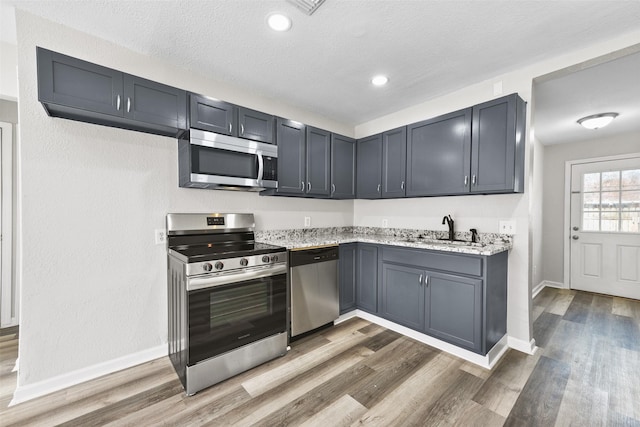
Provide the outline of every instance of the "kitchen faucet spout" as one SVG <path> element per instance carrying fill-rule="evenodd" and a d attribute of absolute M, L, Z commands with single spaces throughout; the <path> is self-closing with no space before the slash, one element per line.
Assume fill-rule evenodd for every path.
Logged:
<path fill-rule="evenodd" d="M 443 217 L 442 223 L 444 226 L 445 222 L 446 222 L 448 226 L 449 236 L 449 240 L 453 241 L 454 239 L 454 221 L 450 215 Z"/>

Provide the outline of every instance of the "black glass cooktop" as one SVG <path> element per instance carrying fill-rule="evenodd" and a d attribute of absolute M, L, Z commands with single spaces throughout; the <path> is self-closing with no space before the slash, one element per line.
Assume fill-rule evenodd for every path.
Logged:
<path fill-rule="evenodd" d="M 286 251 L 286 248 L 278 246 L 261 243 L 249 242 L 235 242 L 233 243 L 212 243 L 201 245 L 196 245 L 185 247 L 171 248 L 176 252 L 186 257 L 188 263 L 231 258 L 268 254 L 276 252 Z"/>

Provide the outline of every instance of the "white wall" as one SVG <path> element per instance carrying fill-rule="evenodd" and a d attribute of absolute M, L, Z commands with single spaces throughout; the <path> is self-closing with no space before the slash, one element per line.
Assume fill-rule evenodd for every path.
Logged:
<path fill-rule="evenodd" d="M 21 140 L 19 146 L 22 211 L 22 281 L 19 388 L 108 361 L 165 345 L 167 338 L 166 248 L 154 244 L 154 228 L 163 228 L 167 212 L 255 212 L 257 229 L 302 228 L 304 216 L 312 216 L 312 226 L 339 226 L 352 224 L 352 201 L 312 200 L 266 197 L 255 194 L 178 188 L 176 139 L 48 117 L 37 99 L 35 46 L 41 46 L 148 78 L 289 117 L 349 135 L 352 129 L 306 112 L 251 96 L 248 92 L 226 87 L 152 58 L 146 57 L 18 10 L 17 17 L 20 87 Z"/>
<path fill-rule="evenodd" d="M 542 234 L 544 194 L 544 186 L 543 184 L 544 172 L 545 147 L 535 137 L 532 139 L 533 153 L 533 167 L 530 203 L 530 243 L 531 263 L 530 270 L 531 282 L 533 289 L 543 281 L 543 239 Z"/>
<path fill-rule="evenodd" d="M 543 274 L 543 280 L 561 283 L 568 287 L 568 283 L 564 284 L 564 210 L 565 162 L 572 160 L 578 160 L 623 154 L 636 153 L 640 151 L 640 133 L 631 133 L 602 139 L 546 146 L 544 153 L 544 190 L 542 234 L 543 238 L 542 252 Z"/>
<path fill-rule="evenodd" d="M 17 66 L 17 46 L 0 40 L 0 98 L 16 101 L 18 97 Z"/>

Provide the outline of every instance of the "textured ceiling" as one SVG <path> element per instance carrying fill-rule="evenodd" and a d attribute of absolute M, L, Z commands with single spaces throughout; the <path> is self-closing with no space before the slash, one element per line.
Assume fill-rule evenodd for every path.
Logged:
<path fill-rule="evenodd" d="M 25 1 L 3 0 L 29 12 L 114 42 L 138 52 L 172 61 L 184 67 L 251 90 L 260 95 L 274 98 L 349 125 L 356 125 L 543 59 L 636 30 L 640 21 L 640 1 L 476 1 L 328 0 L 310 17 L 285 0 L 141 1 L 106 0 Z M 265 18 L 272 11 L 283 11 L 293 19 L 293 28 L 287 33 L 274 33 L 266 27 Z M 391 80 L 385 88 L 373 88 L 368 81 L 376 73 L 386 73 Z"/>
<path fill-rule="evenodd" d="M 535 106 L 534 118 L 536 138 L 546 145 L 601 138 L 624 133 L 640 132 L 640 53 L 633 53 L 623 57 L 567 74 L 562 74 L 554 78 L 535 84 L 534 88 Z M 620 114 L 609 126 L 595 130 L 588 130 L 577 124 L 577 120 L 585 116 L 613 111 Z M 640 140 L 637 146 L 640 152 Z"/>

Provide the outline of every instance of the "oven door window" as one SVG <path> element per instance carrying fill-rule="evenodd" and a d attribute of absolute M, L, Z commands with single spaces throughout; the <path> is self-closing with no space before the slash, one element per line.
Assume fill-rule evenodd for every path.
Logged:
<path fill-rule="evenodd" d="M 191 148 L 193 173 L 250 179 L 254 180 L 258 178 L 258 156 L 255 154 L 251 154 L 215 148 L 192 145 Z"/>
<path fill-rule="evenodd" d="M 286 274 L 274 276 L 197 291 L 189 292 L 189 365 L 226 352 L 258 340 L 286 331 Z"/>

